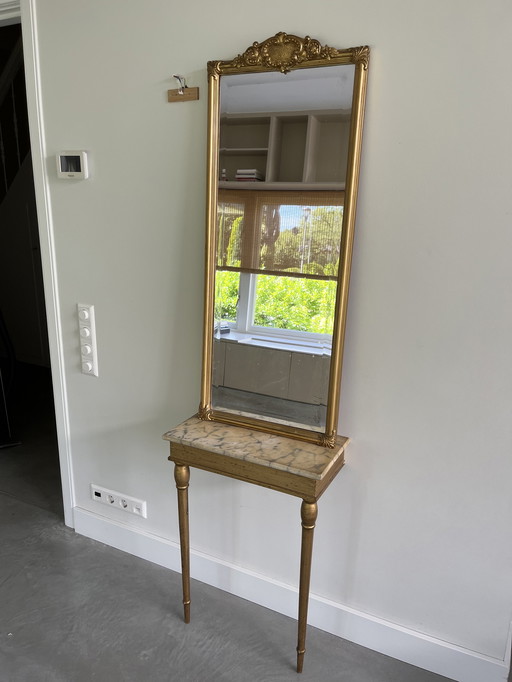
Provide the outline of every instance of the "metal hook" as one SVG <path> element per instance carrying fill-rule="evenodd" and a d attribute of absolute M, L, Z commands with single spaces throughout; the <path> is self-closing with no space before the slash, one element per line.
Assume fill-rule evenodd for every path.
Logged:
<path fill-rule="evenodd" d="M 173 74 L 172 76 L 178 81 L 179 87 L 179 94 L 183 95 L 184 94 L 183 89 L 189 87 L 186 85 L 186 81 L 184 76 L 177 74 Z"/>

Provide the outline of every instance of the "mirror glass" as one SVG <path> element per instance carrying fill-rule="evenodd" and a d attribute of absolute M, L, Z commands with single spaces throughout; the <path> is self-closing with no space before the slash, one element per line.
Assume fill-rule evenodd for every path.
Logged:
<path fill-rule="evenodd" d="M 276 72 L 222 76 L 220 90 L 220 126 L 217 255 L 215 279 L 215 318 L 212 387 L 212 408 L 303 426 L 324 432 L 343 214 L 343 205 L 355 65 L 339 65 L 331 67 L 304 69 L 284 74 Z"/>
<path fill-rule="evenodd" d="M 333 435 L 333 371 L 339 379 L 341 357 L 340 330 L 340 274 L 347 265 L 347 231 L 354 225 L 344 217 L 347 211 L 346 192 L 353 197 L 353 168 L 355 140 L 354 103 L 356 64 L 345 58 L 331 64 L 297 68 L 286 73 L 271 69 L 253 69 L 240 73 L 229 67 L 210 86 L 210 222 L 210 254 L 208 266 L 207 305 L 212 308 L 205 316 L 206 373 L 204 384 L 208 393 L 200 416 L 251 425 L 274 432 L 282 432 L 318 442 L 321 434 Z"/>

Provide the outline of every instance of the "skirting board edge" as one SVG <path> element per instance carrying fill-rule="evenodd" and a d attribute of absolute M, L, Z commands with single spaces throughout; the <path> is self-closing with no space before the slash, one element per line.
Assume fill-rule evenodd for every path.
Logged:
<path fill-rule="evenodd" d="M 315 595 L 310 594 L 308 621 L 311 626 L 391 657 L 460 682 L 506 682 L 510 661 L 491 658 L 431 637 Z M 257 604 L 293 618 L 297 615 L 297 589 L 221 560 L 192 550 L 191 555 L 191 577 Z M 179 544 L 80 508 L 74 507 L 75 532 L 177 572 L 181 570 Z"/>

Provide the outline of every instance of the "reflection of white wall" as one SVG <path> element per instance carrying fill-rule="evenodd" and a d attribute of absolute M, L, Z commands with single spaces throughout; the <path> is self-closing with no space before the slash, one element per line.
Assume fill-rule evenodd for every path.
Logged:
<path fill-rule="evenodd" d="M 293 71 L 286 74 L 278 73 L 228 75 L 221 78 L 221 113 L 249 113 L 273 111 L 291 111 L 332 109 L 351 110 L 354 75 L 354 65 L 338 65 L 326 68 L 317 68 Z"/>
<path fill-rule="evenodd" d="M 330 360 L 330 356 L 315 355 L 241 343 L 231 343 L 227 341 L 214 341 L 213 380 L 215 385 L 315 405 L 326 405 Z"/>
<path fill-rule="evenodd" d="M 229 58 L 284 27 L 342 47 L 367 42 L 373 47 L 342 393 L 341 430 L 352 438 L 346 467 L 321 500 L 313 566 L 311 622 L 449 676 L 474 682 L 503 680 L 512 597 L 511 494 L 511 281 L 510 178 L 512 174 L 512 91 L 507 87 L 512 6 L 499 0 L 414 3 L 349 0 L 337 5 L 327 1 L 283 0 L 264 13 L 261 4 L 192 1 L 177 6 L 163 0 L 149 2 L 36 0 L 46 156 L 59 287 L 76 499 L 75 519 L 80 530 L 178 567 L 176 512 L 171 470 L 160 434 L 198 409 L 204 218 L 204 184 L 207 59 Z M 191 495 L 192 546 L 223 565 L 195 557 L 194 575 L 244 594 L 295 614 L 295 597 L 271 581 L 297 585 L 299 540 L 298 501 L 272 492 L 194 471 Z M 101 374 L 97 380 L 79 373 L 74 305 L 79 301 L 95 304 Z M 119 511 L 101 509 L 115 525 L 102 521 L 88 495 L 90 481 L 148 500 L 148 519 L 125 519 Z M 61 148 L 88 149 L 94 165 L 89 181 L 58 183 L 51 157 Z M 201 88 L 201 101 L 182 104 L 165 103 L 176 69 Z M 263 582 L 226 566 L 237 565 L 271 580 Z M 193 44 L 183 26 L 194 26 Z"/>

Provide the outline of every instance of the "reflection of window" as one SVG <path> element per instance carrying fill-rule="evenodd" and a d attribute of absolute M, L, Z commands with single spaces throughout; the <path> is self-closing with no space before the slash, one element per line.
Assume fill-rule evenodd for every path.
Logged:
<path fill-rule="evenodd" d="M 220 191 L 218 207 L 218 238 L 216 284 L 216 318 L 241 331 L 252 331 L 266 329 L 322 334 L 332 334 L 333 318 L 340 249 L 343 209 L 343 192 L 306 191 L 302 192 L 262 191 Z"/>

